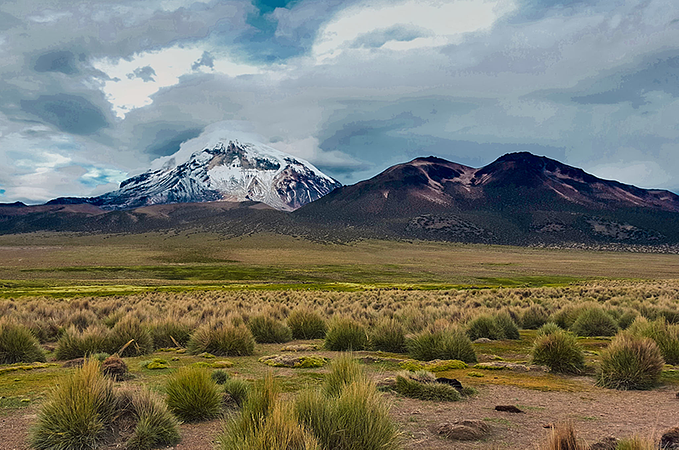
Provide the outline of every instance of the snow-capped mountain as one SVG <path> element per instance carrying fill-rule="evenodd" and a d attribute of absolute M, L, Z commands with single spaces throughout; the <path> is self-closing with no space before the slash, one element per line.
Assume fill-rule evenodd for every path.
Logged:
<path fill-rule="evenodd" d="M 143 206 L 173 203 L 188 203 L 212 201 L 255 201 L 264 203 L 276 209 L 288 211 L 294 210 L 323 196 L 342 185 L 306 161 L 250 139 L 216 137 L 226 133 L 219 133 L 205 139 L 195 139 L 182 145 L 181 150 L 171 156 L 156 160 L 149 171 L 123 181 L 118 190 L 85 200 L 104 209 L 130 209 Z M 54 203 L 62 203 L 71 199 L 57 199 Z"/>

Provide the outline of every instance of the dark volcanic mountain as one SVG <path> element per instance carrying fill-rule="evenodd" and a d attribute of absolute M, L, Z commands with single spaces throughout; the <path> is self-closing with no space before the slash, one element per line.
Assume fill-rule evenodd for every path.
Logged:
<path fill-rule="evenodd" d="M 457 164 L 435 157 L 421 158 L 389 168 L 371 179 L 338 189 L 297 211 L 294 216 L 318 223 L 330 221 L 356 227 L 381 229 L 390 234 L 420 238 L 505 243 L 622 242 L 650 244 L 677 240 L 679 236 L 669 225 L 679 223 L 679 196 L 665 190 L 647 190 L 613 181 L 602 180 L 581 170 L 548 158 L 525 153 L 506 154 L 487 166 L 477 169 Z"/>

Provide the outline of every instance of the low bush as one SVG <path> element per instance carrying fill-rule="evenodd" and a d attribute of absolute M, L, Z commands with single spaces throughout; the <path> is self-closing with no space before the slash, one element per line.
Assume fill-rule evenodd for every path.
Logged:
<path fill-rule="evenodd" d="M 153 352 L 153 341 L 148 330 L 142 326 L 139 320 L 133 317 L 127 317 L 117 322 L 110 332 L 108 339 L 108 345 L 109 353 L 117 353 L 122 357 L 138 356 L 147 354 Z"/>
<path fill-rule="evenodd" d="M 127 442 L 126 448 L 130 450 L 149 450 L 163 446 L 170 446 L 174 445 L 180 441 L 179 427 L 179 423 L 176 418 L 172 415 L 163 402 L 154 394 L 148 390 L 133 393 L 131 404 L 136 421 L 136 425 L 132 435 Z"/>
<path fill-rule="evenodd" d="M 156 320 L 150 324 L 149 329 L 153 343 L 153 345 L 156 349 L 160 348 L 185 347 L 190 338 L 193 328 L 189 323 L 178 318 L 169 318 L 171 319 Z"/>
<path fill-rule="evenodd" d="M 537 329 L 547 322 L 549 318 L 547 313 L 543 307 L 539 305 L 535 304 L 523 312 L 521 322 L 522 328 L 527 329 Z"/>
<path fill-rule="evenodd" d="M 467 334 L 472 341 L 481 338 L 485 338 L 493 340 L 500 340 L 505 338 L 504 330 L 497 322 L 494 317 L 488 314 L 484 314 L 478 316 L 467 324 Z"/>
<path fill-rule="evenodd" d="M 54 353 L 57 360 L 69 360 L 84 357 L 109 350 L 109 339 L 108 341 L 109 329 L 95 325 L 81 332 L 74 327 L 68 328 L 59 340 Z"/>
<path fill-rule="evenodd" d="M 37 340 L 26 327 L 17 323 L 10 321 L 0 321 L 0 364 L 12 364 L 21 362 L 26 363 L 45 361 L 45 355 Z"/>
<path fill-rule="evenodd" d="M 248 326 L 256 342 L 261 343 L 284 343 L 292 340 L 292 332 L 290 328 L 281 322 L 269 316 L 261 315 L 260 315 L 249 318 Z"/>
<path fill-rule="evenodd" d="M 442 383 L 438 383 L 433 380 L 428 380 L 424 381 L 414 378 L 407 372 L 397 375 L 396 380 L 395 391 L 407 397 L 423 400 L 442 401 L 459 401 L 461 397 L 460 393 L 453 387 L 447 384 Z"/>
<path fill-rule="evenodd" d="M 169 377 L 166 385 L 167 405 L 174 414 L 185 422 L 194 422 L 212 419 L 218 416 L 221 410 L 222 396 L 216 383 L 212 381 L 208 372 L 204 369 L 193 367 L 183 367 Z"/>
<path fill-rule="evenodd" d="M 421 333 L 408 341 L 407 345 L 410 356 L 421 361 L 430 361 L 435 359 L 452 360 L 459 360 L 469 363 L 474 363 L 478 361 L 471 342 L 469 338 L 464 332 L 457 328 L 452 327 L 447 329 L 434 331 L 428 330 Z"/>
<path fill-rule="evenodd" d="M 49 395 L 39 412 L 37 422 L 31 432 L 30 440 L 32 448 L 48 450 L 93 449 L 100 447 L 104 442 L 107 432 L 116 416 L 117 401 L 111 380 L 106 379 L 101 373 L 98 361 L 86 360 L 83 366 L 64 378 Z"/>
<path fill-rule="evenodd" d="M 538 335 L 532 350 L 532 360 L 534 364 L 545 365 L 553 372 L 566 373 L 577 373 L 584 369 L 584 353 L 576 338 L 572 333 L 561 330 L 557 330 L 547 334 Z"/>
<path fill-rule="evenodd" d="M 630 332 L 638 336 L 647 337 L 654 340 L 658 346 L 666 363 L 671 364 L 679 364 L 679 325 L 671 325 L 662 317 L 650 322 L 644 318 L 640 317 L 629 328 Z"/>
<path fill-rule="evenodd" d="M 326 324 L 319 314 L 307 309 L 295 309 L 289 316 L 287 319 L 287 324 L 291 331 L 294 339 L 302 339 L 306 340 L 311 339 L 324 339 L 327 328 Z"/>
<path fill-rule="evenodd" d="M 368 339 L 365 328 L 363 326 L 349 318 L 338 318 L 332 322 L 325 336 L 325 348 L 332 351 L 352 351 L 364 350 L 368 344 Z"/>
<path fill-rule="evenodd" d="M 244 325 L 233 325 L 229 324 L 215 325 L 206 324 L 196 330 L 188 343 L 188 351 L 193 354 L 208 353 L 220 356 L 247 356 L 254 354 L 255 341 L 249 329 Z"/>
<path fill-rule="evenodd" d="M 239 378 L 228 378 L 223 384 L 224 392 L 230 395 L 231 398 L 235 401 L 238 406 L 242 406 L 246 400 L 250 391 L 251 385 L 246 380 Z"/>
<path fill-rule="evenodd" d="M 614 336 L 618 330 L 618 326 L 616 321 L 600 307 L 587 308 L 581 311 L 574 323 L 570 328 L 576 335 L 589 337 L 598 336 Z"/>
<path fill-rule="evenodd" d="M 640 337 L 628 333 L 624 333 L 617 336 L 601 354 L 601 365 L 597 377 L 597 383 L 604 387 L 623 390 L 638 389 L 647 389 L 652 387 L 657 383 L 665 363 L 658 347 L 654 341 L 648 338 Z"/>
<path fill-rule="evenodd" d="M 371 347 L 376 350 L 387 352 L 400 353 L 404 353 L 406 350 L 405 339 L 405 333 L 402 325 L 396 320 L 392 318 L 383 318 L 377 322 L 376 326 L 371 330 L 369 338 Z"/>

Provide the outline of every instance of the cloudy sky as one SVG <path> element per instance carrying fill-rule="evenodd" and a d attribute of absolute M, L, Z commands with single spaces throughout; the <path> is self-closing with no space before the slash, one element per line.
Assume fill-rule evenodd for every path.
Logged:
<path fill-rule="evenodd" d="M 0 202 L 40 202 L 59 196 L 96 195 L 116 188 L 122 179 L 146 170 L 154 159 L 177 152 L 182 142 L 197 136 L 214 123 L 258 134 L 270 145 L 306 159 L 347 185 L 373 175 L 389 166 L 418 156 L 435 155 L 479 168 L 505 153 L 524 150 L 562 160 L 602 177 L 642 186 L 679 190 L 679 30 L 679 3 L 675 0 L 279 0 L 1 0 L 0 13 Z"/>

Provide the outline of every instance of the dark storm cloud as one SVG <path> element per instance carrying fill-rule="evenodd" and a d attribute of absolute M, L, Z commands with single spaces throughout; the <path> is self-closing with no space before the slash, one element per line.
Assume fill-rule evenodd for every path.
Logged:
<path fill-rule="evenodd" d="M 200 59 L 195 62 L 192 66 L 192 70 L 197 70 L 201 67 L 215 68 L 214 67 L 214 58 L 210 53 L 206 51 L 202 55 Z"/>
<path fill-rule="evenodd" d="M 79 73 L 77 65 L 77 57 L 71 51 L 55 51 L 40 55 L 37 59 L 34 65 L 34 70 L 38 72 L 60 72 L 67 75 L 73 75 Z"/>
<path fill-rule="evenodd" d="M 173 127 L 169 124 L 161 124 L 159 129 L 155 127 L 144 130 L 143 140 L 147 140 L 153 143 L 145 148 L 146 153 L 155 157 L 168 156 L 177 152 L 180 148 L 181 144 L 191 139 L 198 137 L 202 132 L 204 128 L 192 128 L 182 129 L 186 125 L 176 123 Z"/>
<path fill-rule="evenodd" d="M 90 135 L 109 125 L 105 115 L 100 109 L 84 97 L 66 94 L 57 94 L 55 95 L 41 95 L 35 100 L 21 100 L 21 106 L 24 111 L 39 117 L 43 120 L 56 126 L 62 131 L 78 135 Z"/>

